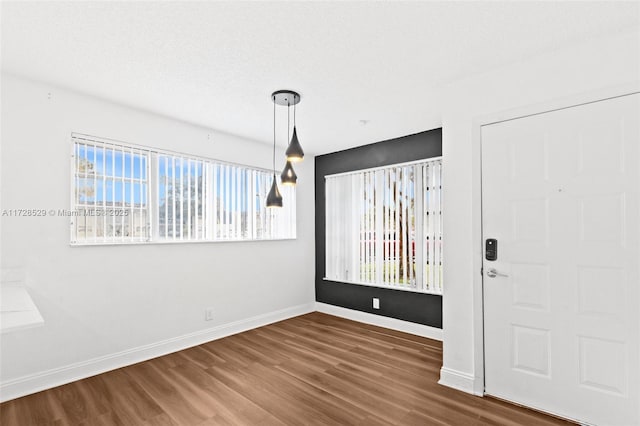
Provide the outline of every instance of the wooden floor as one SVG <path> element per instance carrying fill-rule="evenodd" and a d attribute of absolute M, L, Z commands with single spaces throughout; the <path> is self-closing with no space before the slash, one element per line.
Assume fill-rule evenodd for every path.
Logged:
<path fill-rule="evenodd" d="M 316 312 L 263 327 L 1 404 L 0 421 L 1 426 L 62 425 L 236 425 L 456 425 L 557 425 L 569 423 L 494 399 L 475 397 L 437 384 L 442 357 L 441 342 L 334 317 Z"/>

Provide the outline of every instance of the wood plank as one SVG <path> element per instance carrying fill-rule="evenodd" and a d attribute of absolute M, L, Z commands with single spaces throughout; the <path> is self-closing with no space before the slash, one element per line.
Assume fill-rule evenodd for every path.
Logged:
<path fill-rule="evenodd" d="M 161 357 L 0 404 L 0 422 L 3 426 L 44 425 L 58 426 L 77 425 L 106 426 L 118 425 L 199 426 L 224 425 L 271 425 L 276 426 L 305 424 L 330 425 L 491 425 L 502 426 L 531 425 L 552 426 L 572 423 L 499 400 L 473 396 L 437 384 L 442 357 L 441 342 L 315 312 L 221 339 Z"/>

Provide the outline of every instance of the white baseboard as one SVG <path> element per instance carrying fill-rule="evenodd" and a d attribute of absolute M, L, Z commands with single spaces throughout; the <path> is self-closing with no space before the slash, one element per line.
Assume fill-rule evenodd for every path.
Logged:
<path fill-rule="evenodd" d="M 356 321 L 404 332 L 441 341 L 443 338 L 441 329 L 397 319 L 349 309 L 319 302 L 316 302 L 316 311 Z"/>
<path fill-rule="evenodd" d="M 116 353 L 61 367 L 2 382 L 0 386 L 0 402 L 6 401 L 61 385 L 154 358 L 235 334 L 314 311 L 316 303 L 308 303 L 210 328 Z"/>
<path fill-rule="evenodd" d="M 442 367 L 440 371 L 440 377 L 439 384 L 465 392 L 479 396 L 483 396 L 482 386 L 478 383 L 476 378 L 472 375 L 462 372 L 444 367 Z"/>

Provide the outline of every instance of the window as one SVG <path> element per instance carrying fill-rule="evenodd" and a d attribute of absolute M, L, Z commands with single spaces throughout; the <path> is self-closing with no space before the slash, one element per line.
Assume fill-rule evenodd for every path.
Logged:
<path fill-rule="evenodd" d="M 280 186 L 285 206 L 280 209 L 266 209 L 265 204 L 273 173 L 266 170 L 225 163 L 219 161 L 101 140 L 88 136 L 73 134 L 73 163 L 71 221 L 71 243 L 75 245 L 123 243 L 260 240 L 295 238 L 295 187 Z"/>
<path fill-rule="evenodd" d="M 442 166 L 439 158 L 368 170 L 325 176 L 326 218 L 326 266 L 325 279 L 378 286 L 437 294 L 442 294 L 442 224 L 441 213 L 442 197 L 441 174 Z"/>
<path fill-rule="evenodd" d="M 86 140 L 77 139 L 74 143 L 74 169 L 71 217 L 72 225 L 71 243 L 78 242 L 93 243 L 142 242 L 149 240 L 149 192 L 148 175 L 149 151 L 115 144 L 101 144 Z"/>
<path fill-rule="evenodd" d="M 205 161 L 189 157 L 161 154 L 156 155 L 158 174 L 157 186 L 158 210 L 158 237 L 162 239 L 181 240 L 198 240 L 207 238 L 207 231 L 205 210 L 209 197 L 205 188 L 207 167 Z"/>

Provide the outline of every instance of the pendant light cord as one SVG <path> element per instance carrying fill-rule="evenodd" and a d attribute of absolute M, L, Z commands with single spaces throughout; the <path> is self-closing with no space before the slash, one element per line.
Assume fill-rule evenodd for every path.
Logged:
<path fill-rule="evenodd" d="M 293 113 L 294 117 L 294 129 L 296 125 L 296 108 L 297 102 L 295 102 L 295 96 L 294 99 L 294 115 Z"/>
<path fill-rule="evenodd" d="M 289 144 L 290 138 L 290 103 L 288 103 L 287 106 L 287 141 Z M 294 111 L 295 109 L 295 102 L 294 104 Z"/>
<path fill-rule="evenodd" d="M 271 100 L 273 100 L 273 172 L 275 178 L 275 159 L 276 139 L 276 106 L 275 97 Z"/>

